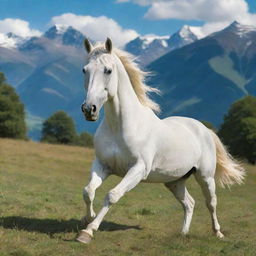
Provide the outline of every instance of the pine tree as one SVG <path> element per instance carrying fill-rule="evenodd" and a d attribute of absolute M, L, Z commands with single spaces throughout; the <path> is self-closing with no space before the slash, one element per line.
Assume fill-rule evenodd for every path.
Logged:
<path fill-rule="evenodd" d="M 24 106 L 20 100 L 19 97 L 16 93 L 14 88 L 7 84 L 4 74 L 0 72 L 0 137 L 4 137 L 24 139 L 26 138 L 26 134 L 25 115 Z"/>

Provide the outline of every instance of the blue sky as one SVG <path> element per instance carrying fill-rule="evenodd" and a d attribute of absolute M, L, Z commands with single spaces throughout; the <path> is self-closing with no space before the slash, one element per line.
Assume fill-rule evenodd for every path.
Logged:
<path fill-rule="evenodd" d="M 32 28 L 44 31 L 47 29 L 49 22 L 53 16 L 57 16 L 66 13 L 73 13 L 79 15 L 101 16 L 103 15 L 115 20 L 123 27 L 129 29 L 134 29 L 141 34 L 149 34 L 151 33 L 160 35 L 164 35 L 172 33 L 179 29 L 183 24 L 188 23 L 181 20 L 152 20 L 144 18 L 143 17 L 149 7 L 141 6 L 131 3 L 117 3 L 113 0 L 42 0 L 44 1 L 36 0 L 0 0 L 1 5 L 0 8 L 0 19 L 11 18 L 17 18 L 31 22 L 30 23 Z M 201 22 L 193 21 L 188 24 L 201 24 Z"/>
<path fill-rule="evenodd" d="M 241 22 L 251 24 L 256 24 L 256 0 L 153 0 L 0 0 L 0 33 L 6 32 L 7 28 L 12 29 L 17 33 L 18 28 L 13 28 L 12 20 L 6 23 L 5 19 L 17 19 L 27 22 L 27 28 L 33 32 L 34 30 L 44 32 L 55 21 L 66 24 L 70 21 L 78 26 L 76 27 L 86 33 L 85 29 L 89 29 L 91 38 L 93 35 L 92 28 L 100 30 L 101 21 L 105 26 L 101 34 L 105 37 L 113 24 L 115 30 L 115 24 L 121 29 L 117 34 L 117 38 L 125 37 L 123 40 L 116 41 L 121 44 L 138 35 L 150 34 L 163 35 L 170 35 L 186 24 L 196 27 L 197 31 L 203 35 L 205 35 L 224 27 L 235 19 Z M 85 23 L 88 21 L 80 19 L 83 16 L 88 16 L 95 18 L 93 28 L 89 27 L 83 28 L 82 24 L 77 24 L 78 20 Z M 96 20 L 98 16 L 105 16 L 105 21 Z M 73 16 L 61 16 L 68 13 L 74 14 Z M 97 31 L 96 39 L 102 39 Z M 31 33 L 27 30 L 24 35 Z M 21 35 L 23 23 L 20 27 Z M 109 23 L 108 20 L 114 21 Z M 67 17 L 67 21 L 63 19 Z"/>

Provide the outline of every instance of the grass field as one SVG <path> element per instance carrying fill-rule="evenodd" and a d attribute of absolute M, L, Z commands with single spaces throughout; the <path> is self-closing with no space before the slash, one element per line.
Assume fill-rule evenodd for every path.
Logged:
<path fill-rule="evenodd" d="M 196 201 L 196 205 L 189 236 L 184 238 L 179 234 L 183 219 L 183 213 L 182 208 L 166 188 L 160 184 L 141 184 L 122 198 L 109 212 L 92 242 L 88 245 L 80 244 L 74 240 L 78 230 L 81 229 L 80 218 L 84 215 L 85 207 L 82 198 L 82 188 L 87 182 L 91 162 L 93 158 L 93 150 L 77 147 L 52 145 L 4 139 L 0 139 L 0 256 L 10 255 L 14 256 L 65 255 L 87 256 L 138 255 L 166 256 L 223 255 L 238 256 L 247 255 L 256 256 L 256 167 L 245 165 L 248 173 L 244 186 L 233 186 L 231 190 L 218 188 L 218 216 L 223 232 L 226 236 L 223 240 L 219 240 L 211 233 L 210 217 L 205 205 L 201 192 L 193 177 L 188 180 L 188 188 Z M 108 190 L 118 183 L 119 179 L 111 176 L 97 192 L 95 203 L 96 210 L 100 209 L 104 196 Z"/>

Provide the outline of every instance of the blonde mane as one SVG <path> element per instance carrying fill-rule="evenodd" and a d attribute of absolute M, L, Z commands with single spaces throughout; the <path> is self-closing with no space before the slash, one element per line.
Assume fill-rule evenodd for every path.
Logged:
<path fill-rule="evenodd" d="M 142 71 L 134 61 L 134 60 L 133 56 L 126 52 L 122 51 L 118 49 L 114 49 L 114 52 L 118 57 L 122 63 L 129 77 L 130 81 L 137 96 L 141 103 L 146 106 L 152 109 L 153 111 L 158 112 L 160 111 L 160 108 L 158 104 L 149 98 L 148 94 L 151 92 L 159 93 L 159 89 L 153 88 L 145 84 L 145 79 L 148 74 L 147 72 Z"/>
<path fill-rule="evenodd" d="M 114 48 L 113 51 L 120 60 L 124 67 L 129 77 L 130 81 L 137 96 L 139 100 L 143 105 L 148 107 L 152 109 L 153 111 L 158 112 L 160 111 L 160 108 L 158 104 L 149 98 L 148 94 L 151 92 L 159 93 L 159 89 L 153 88 L 145 84 L 145 79 L 148 74 L 148 72 L 146 72 L 142 71 L 134 61 L 134 57 L 130 54 L 126 52 L 119 49 Z M 91 55 L 97 55 L 100 53 L 105 53 L 106 51 L 104 46 L 102 45 L 96 45 L 95 47 L 90 54 Z"/>

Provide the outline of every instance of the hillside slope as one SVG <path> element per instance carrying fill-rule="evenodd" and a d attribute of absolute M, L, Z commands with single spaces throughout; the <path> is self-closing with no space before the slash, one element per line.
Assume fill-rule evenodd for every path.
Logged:
<path fill-rule="evenodd" d="M 218 240 L 211 232 L 211 221 L 199 187 L 191 177 L 187 184 L 189 190 L 197 202 L 189 236 L 185 238 L 179 234 L 182 223 L 183 213 L 182 208 L 169 191 L 161 184 L 140 184 L 126 195 L 110 210 L 90 245 L 80 244 L 74 240 L 79 229 L 81 229 L 80 219 L 85 213 L 85 208 L 82 196 L 82 190 L 89 177 L 89 170 L 93 157 L 93 151 L 88 149 L 79 147 L 45 144 L 6 139 L 0 139 L 0 254 L 4 256 L 14 255 L 35 256 L 43 255 L 54 256 L 73 255 L 80 256 L 111 255 L 181 255 L 185 256 L 214 255 L 235 256 L 241 255 L 254 256 L 256 248 L 255 239 L 256 206 L 255 201 L 256 171 L 255 166 L 247 166 L 247 175 L 246 184 L 241 186 L 233 186 L 231 191 L 218 188 L 218 216 L 223 231 L 226 236 L 223 241 Z M 105 194 L 119 182 L 120 178 L 110 177 L 104 183 L 96 192 L 95 205 L 96 211 L 100 210 Z"/>

